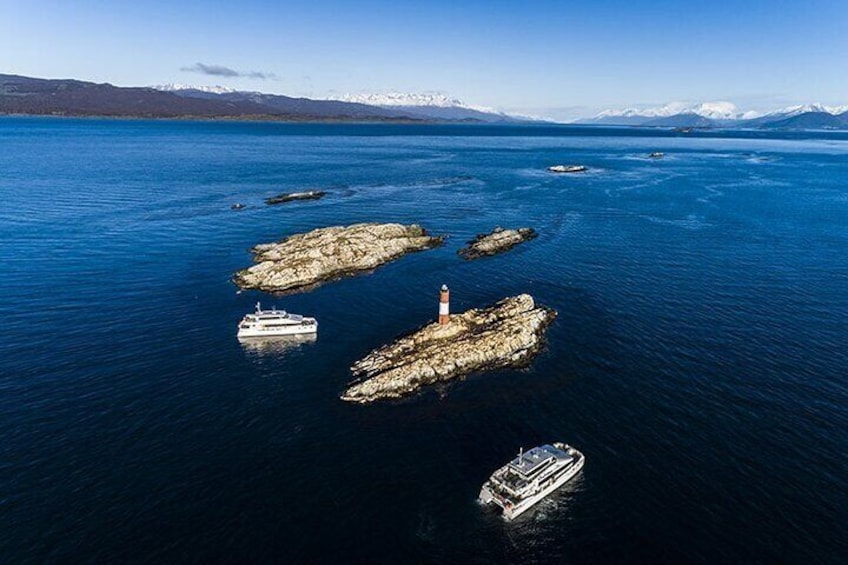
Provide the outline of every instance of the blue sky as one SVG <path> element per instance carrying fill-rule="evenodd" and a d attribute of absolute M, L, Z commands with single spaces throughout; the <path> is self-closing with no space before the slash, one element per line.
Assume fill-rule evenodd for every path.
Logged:
<path fill-rule="evenodd" d="M 348 92 L 441 92 L 474 104 L 539 113 L 589 113 L 602 108 L 684 101 L 729 100 L 746 109 L 766 109 L 804 102 L 848 104 L 848 0 L 671 2 L 583 1 L 382 1 L 186 1 L 0 0 L 0 72 L 52 78 L 76 78 L 125 86 L 167 83 L 216 84 L 242 89 L 321 98 Z M 207 75 L 215 66 L 235 70 L 239 76 Z"/>

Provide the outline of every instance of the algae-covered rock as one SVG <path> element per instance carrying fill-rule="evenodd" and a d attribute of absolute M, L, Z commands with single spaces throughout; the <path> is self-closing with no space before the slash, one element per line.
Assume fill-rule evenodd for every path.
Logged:
<path fill-rule="evenodd" d="M 475 239 L 469 241 L 467 246 L 459 250 L 458 254 L 465 259 L 470 260 L 486 256 L 490 256 L 505 252 L 522 243 L 535 238 L 539 235 L 531 228 L 505 229 L 496 226 L 491 233 L 477 235 Z"/>
<path fill-rule="evenodd" d="M 338 226 L 316 229 L 306 233 L 293 235 L 279 242 L 257 245 L 252 250 L 256 264 L 235 274 L 234 283 L 243 289 L 256 289 L 268 291 L 287 291 L 302 290 L 327 281 L 368 271 L 413 252 L 437 247 L 442 244 L 444 237 L 429 236 L 424 229 L 417 225 L 363 223 L 346 226 Z"/>
<path fill-rule="evenodd" d="M 302 200 L 317 200 L 323 198 L 326 194 L 326 192 L 318 190 L 309 191 L 288 193 L 283 193 L 266 199 L 265 202 L 268 205 L 275 205 L 288 202 Z"/>

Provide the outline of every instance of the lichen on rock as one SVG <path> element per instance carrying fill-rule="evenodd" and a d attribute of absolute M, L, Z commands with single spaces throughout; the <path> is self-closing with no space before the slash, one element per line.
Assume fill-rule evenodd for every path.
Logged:
<path fill-rule="evenodd" d="M 412 252 L 439 247 L 443 242 L 443 237 L 429 235 L 417 224 L 405 225 L 394 223 L 362 223 L 346 226 L 337 226 L 316 229 L 306 233 L 293 235 L 279 242 L 256 245 L 252 250 L 256 264 L 235 274 L 233 280 L 241 289 L 256 289 L 268 291 L 285 292 L 307 289 L 324 282 L 369 271 Z"/>
<path fill-rule="evenodd" d="M 522 243 L 535 238 L 539 235 L 530 227 L 514 229 L 505 229 L 497 226 L 493 231 L 487 234 L 478 234 L 475 239 L 468 241 L 468 245 L 458 251 L 458 254 L 465 259 L 469 260 L 481 257 L 494 255 L 505 252 Z"/>
<path fill-rule="evenodd" d="M 341 396 L 342 400 L 361 403 L 367 403 L 383 399 L 396 399 L 412 394 L 423 386 L 445 382 L 475 372 L 528 365 L 543 346 L 545 331 L 556 316 L 555 310 L 537 305 L 529 294 L 505 298 L 489 308 L 473 309 L 451 317 L 449 324 L 431 323 L 389 345 L 374 350 L 351 367 L 351 372 L 358 381 L 350 386 Z"/>

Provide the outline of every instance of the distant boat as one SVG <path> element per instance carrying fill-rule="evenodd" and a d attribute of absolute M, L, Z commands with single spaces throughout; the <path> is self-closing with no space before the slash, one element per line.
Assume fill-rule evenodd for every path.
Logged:
<path fill-rule="evenodd" d="M 648 155 L 649 158 L 656 159 L 663 158 L 665 153 L 661 152 L 653 152 Z"/>
<path fill-rule="evenodd" d="M 246 314 L 238 326 L 237 338 L 254 337 L 285 336 L 301 334 L 317 334 L 318 323 L 315 318 L 288 313 L 284 310 L 262 310 L 261 305 L 257 301 L 254 314 Z"/>
<path fill-rule="evenodd" d="M 583 172 L 587 170 L 586 166 L 580 165 L 556 165 L 548 167 L 548 172 L 559 173 L 572 173 Z"/>
<path fill-rule="evenodd" d="M 508 521 L 514 519 L 573 478 L 583 467 L 585 458 L 580 451 L 564 443 L 555 443 L 535 447 L 525 452 L 521 450 L 516 458 L 493 473 L 482 487 L 478 499 L 481 504 L 495 504 L 501 508 L 503 518 Z"/>
<path fill-rule="evenodd" d="M 241 203 L 235 203 L 230 206 L 230 208 L 233 210 L 240 210 L 245 208 L 246 206 L 245 204 Z"/>

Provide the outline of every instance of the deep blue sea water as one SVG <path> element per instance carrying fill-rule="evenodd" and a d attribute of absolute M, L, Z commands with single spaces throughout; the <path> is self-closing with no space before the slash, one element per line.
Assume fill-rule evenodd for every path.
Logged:
<path fill-rule="evenodd" d="M 845 562 L 848 546 L 848 135 L 835 133 L 676 132 L 613 128 L 268 124 L 5 118 L 0 121 L 0 559 L 4 562 L 669 562 Z M 358 406 L 337 399 L 350 379 L 348 367 L 366 352 L 435 317 L 440 284 L 450 284 L 454 311 L 487 304 L 523 291 L 559 311 L 545 350 L 530 369 L 479 375 L 399 403 Z M 449 238 L 444 248 L 411 255 L 371 273 L 282 299 L 254 292 L 237 293 L 229 277 L 251 263 L 250 246 L 314 228 L 363 221 L 415 222 Z M 578 446 L 588 459 L 579 479 L 511 525 L 474 503 L 481 483 L 521 447 L 559 440 Z M 320 319 L 320 335 L 315 342 L 245 347 L 235 339 L 236 322 L 259 300 Z M 500 256 L 466 263 L 455 255 L 466 239 L 496 226 L 536 228 L 541 237 Z M 311 188 L 328 190 L 324 200 L 269 207 L 262 200 L 277 193 Z M 545 166 L 581 162 L 592 169 L 584 175 L 550 175 Z M 667 153 L 660 161 L 645 158 L 651 150 Z"/>

